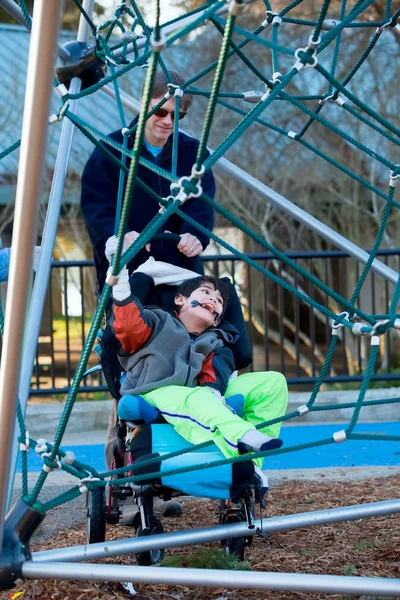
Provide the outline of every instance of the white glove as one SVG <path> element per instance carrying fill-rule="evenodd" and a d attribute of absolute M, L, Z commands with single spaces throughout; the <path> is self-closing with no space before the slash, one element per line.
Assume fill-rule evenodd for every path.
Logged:
<path fill-rule="evenodd" d="M 109 263 L 111 262 L 111 257 L 115 254 L 117 247 L 118 240 L 116 236 L 114 235 L 109 238 L 108 239 L 105 246 L 105 255 Z"/>
<path fill-rule="evenodd" d="M 129 274 L 128 270 L 125 265 L 120 272 L 118 276 L 118 281 L 113 287 L 113 298 L 118 301 L 122 301 L 126 299 L 131 295 L 131 291 L 129 281 Z M 105 247 L 105 254 L 108 261 L 110 264 L 112 257 L 116 251 L 118 241 L 116 236 L 114 235 L 107 240 Z"/>
<path fill-rule="evenodd" d="M 118 301 L 122 301 L 126 299 L 131 295 L 131 291 L 129 281 L 129 273 L 126 265 L 120 272 L 118 277 L 118 281 L 113 287 L 113 295 L 114 299 Z"/>

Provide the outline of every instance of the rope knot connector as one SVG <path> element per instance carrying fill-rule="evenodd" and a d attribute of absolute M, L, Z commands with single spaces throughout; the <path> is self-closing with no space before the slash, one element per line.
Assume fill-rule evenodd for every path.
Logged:
<path fill-rule="evenodd" d="M 154 52 L 159 53 L 163 50 L 164 50 L 166 42 L 166 37 L 162 29 L 159 33 L 160 36 L 158 41 L 155 38 L 154 31 L 152 34 L 150 38 L 151 47 L 153 51 Z"/>
<path fill-rule="evenodd" d="M 25 432 L 25 442 L 20 442 L 20 451 L 24 451 L 24 452 L 28 453 L 30 449 L 30 441 L 29 432 L 27 429 Z"/>
<path fill-rule="evenodd" d="M 47 440 L 43 438 L 40 438 L 37 442 L 35 447 L 35 451 L 38 455 L 39 454 L 48 450 L 47 444 Z"/>
<path fill-rule="evenodd" d="M 399 184 L 400 176 L 400 167 L 399 167 L 395 170 L 399 170 L 399 171 L 395 176 L 394 173 L 396 171 L 391 171 L 390 173 L 389 186 L 395 188 L 393 187 L 397 187 L 398 182 Z"/>
<path fill-rule="evenodd" d="M 299 416 L 303 416 L 307 414 L 309 411 L 309 409 L 306 404 L 299 406 L 296 410 Z"/>
<path fill-rule="evenodd" d="M 229 13 L 236 17 L 237 16 L 238 16 L 243 9 L 243 7 L 242 0 L 231 0 L 230 4 L 228 9 Z"/>
<path fill-rule="evenodd" d="M 343 311 L 343 312 L 337 315 L 335 319 L 332 319 L 332 335 L 336 335 L 337 337 L 339 334 L 339 329 L 344 326 L 343 324 L 343 320 L 345 319 L 349 319 L 349 314 L 347 311 Z"/>
<path fill-rule="evenodd" d="M 95 477 L 91 475 L 87 477 L 80 480 L 79 483 L 79 490 L 81 494 L 85 494 L 88 493 L 89 489 L 85 484 L 86 483 L 94 482 L 96 481 L 100 481 L 100 478 Z"/>
<path fill-rule="evenodd" d="M 49 473 L 54 470 L 61 470 L 62 466 L 58 456 L 56 456 L 55 460 L 54 458 L 51 465 L 45 463 L 43 466 L 43 470 L 47 473 Z M 45 461 L 46 457 L 48 460 L 52 454 L 50 452 L 46 452 L 41 454 L 42 459 Z"/>
<path fill-rule="evenodd" d="M 341 443 L 346 441 L 347 440 L 347 436 L 345 430 L 340 430 L 342 431 L 338 431 L 333 434 L 333 439 L 334 439 L 336 443 Z"/>
<path fill-rule="evenodd" d="M 293 67 L 298 71 L 302 70 L 304 68 L 313 68 L 318 64 L 318 59 L 315 50 L 308 47 L 303 48 L 299 48 L 295 51 L 295 55 L 296 61 Z M 300 53 L 302 53 L 311 59 L 312 59 L 312 62 L 300 58 Z M 309 50 L 313 51 L 310 53 L 306 52 Z"/>

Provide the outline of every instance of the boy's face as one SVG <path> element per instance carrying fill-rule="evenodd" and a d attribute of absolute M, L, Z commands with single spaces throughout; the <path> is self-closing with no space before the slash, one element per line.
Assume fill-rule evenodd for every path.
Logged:
<path fill-rule="evenodd" d="M 180 319 L 185 321 L 185 325 L 188 318 L 193 326 L 197 326 L 197 330 L 204 330 L 210 327 L 216 327 L 220 322 L 223 309 L 223 301 L 221 293 L 216 289 L 211 282 L 205 282 L 200 287 L 193 291 L 189 297 L 178 295 L 175 299 L 175 303 L 181 307 L 179 314 Z"/>

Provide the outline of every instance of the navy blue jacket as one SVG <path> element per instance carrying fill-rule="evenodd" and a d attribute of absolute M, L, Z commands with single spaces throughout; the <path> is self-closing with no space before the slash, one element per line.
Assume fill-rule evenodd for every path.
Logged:
<path fill-rule="evenodd" d="M 96 148 L 87 162 L 82 177 L 81 206 L 83 215 L 93 248 L 99 292 L 103 287 L 108 266 L 104 251 L 106 240 L 114 234 L 119 176 L 119 169 L 100 149 Z M 188 258 L 177 249 L 175 244 L 170 242 L 157 242 L 152 244 L 150 254 L 142 249 L 128 266 L 130 273 L 151 256 L 159 260 L 200 272 L 198 260 Z M 126 230 L 141 232 L 159 210 L 159 204 L 136 183 Z M 179 132 L 177 172 L 178 177 L 189 175 L 195 160 L 199 143 L 196 139 Z M 211 231 L 214 223 L 213 209 L 200 198 L 192 198 L 182 205 L 182 211 Z M 159 195 L 164 198 L 170 194 L 170 182 L 142 165 L 138 165 L 137 177 Z M 205 249 L 210 239 L 176 215 L 172 215 L 159 232 L 167 230 L 177 234 L 190 233 L 198 238 Z M 156 158 L 143 146 L 142 156 L 167 171 L 171 172 L 173 135 L 171 135 L 162 151 Z M 203 190 L 208 196 L 213 197 L 215 193 L 215 185 L 212 171 L 207 171 L 201 182 Z M 112 133 L 109 137 L 122 145 L 123 141 L 121 129 Z M 132 150 L 135 137 L 133 133 L 128 139 L 128 148 Z M 107 145 L 108 149 L 121 161 L 121 156 L 119 152 Z M 129 126 L 130 128 L 137 122 L 136 118 Z M 128 168 L 130 163 L 129 158 L 126 162 Z"/>

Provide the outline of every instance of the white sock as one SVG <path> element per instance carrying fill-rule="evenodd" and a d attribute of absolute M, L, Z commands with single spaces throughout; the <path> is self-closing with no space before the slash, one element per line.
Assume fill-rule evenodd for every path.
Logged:
<path fill-rule="evenodd" d="M 268 436 L 257 430 L 249 430 L 241 437 L 240 441 L 252 447 L 255 451 L 259 451 L 261 447 L 264 443 L 269 442 L 272 438 Z"/>

